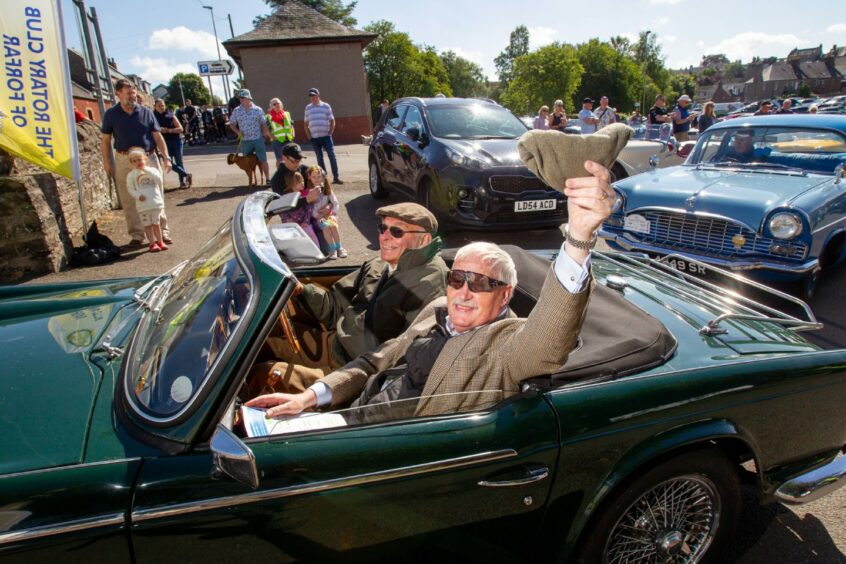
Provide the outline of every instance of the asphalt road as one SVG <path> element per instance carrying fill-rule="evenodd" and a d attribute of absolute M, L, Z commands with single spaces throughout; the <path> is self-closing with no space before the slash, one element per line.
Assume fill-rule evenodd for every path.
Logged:
<path fill-rule="evenodd" d="M 194 186 L 187 190 L 176 190 L 176 174 L 168 175 L 168 190 L 165 195 L 166 207 L 175 243 L 167 252 L 152 254 L 145 250 L 126 250 L 118 261 L 98 267 L 80 268 L 31 279 L 28 283 L 40 283 L 137 276 L 157 274 L 192 256 L 232 214 L 238 202 L 254 190 L 246 187 L 246 175 L 235 167 L 226 165 L 225 156 L 234 146 L 210 146 L 187 149 L 186 168 L 194 174 Z M 747 503 L 733 547 L 732 561 L 744 563 L 846 563 L 846 520 L 846 488 L 836 493 L 806 506 L 788 507 L 780 504 L 758 505 L 753 491 L 747 491 Z M 370 196 L 367 186 L 366 147 L 353 145 L 337 147 L 341 176 L 346 184 L 335 188 L 343 209 L 341 214 L 342 240 L 351 255 L 338 263 L 358 264 L 374 255 L 378 248 L 374 217 L 375 208 L 386 203 L 398 202 L 403 199 L 393 195 L 387 200 L 378 202 Z M 825 323 L 825 329 L 805 335 L 823 347 L 846 347 L 846 321 L 842 290 L 846 284 L 846 267 L 823 276 L 816 297 L 809 303 L 818 319 Z M 446 237 L 446 246 L 457 246 L 475 240 L 514 244 L 529 248 L 557 248 L 564 239 L 560 228 L 519 232 L 481 233 L 455 232 Z M 119 246 L 129 242 L 121 212 L 114 211 L 99 220 L 99 228 Z M 307 163 L 314 162 L 313 154 L 308 153 Z"/>

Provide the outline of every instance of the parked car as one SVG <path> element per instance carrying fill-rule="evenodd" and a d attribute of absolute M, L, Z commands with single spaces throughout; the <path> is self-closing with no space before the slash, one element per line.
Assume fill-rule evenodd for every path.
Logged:
<path fill-rule="evenodd" d="M 838 454 L 846 441 L 846 419 L 841 400 L 846 389 L 846 350 L 820 351 L 797 332 L 819 326 L 806 304 L 792 300 L 805 313 L 796 318 L 723 293 L 715 287 L 675 272 L 665 264 L 624 254 L 594 253 L 591 270 L 597 282 L 577 348 L 564 365 L 527 383 L 521 392 L 505 399 L 498 389 L 467 393 L 490 394 L 489 407 L 478 411 L 414 418 L 391 403 L 372 418 L 360 409 L 342 409 L 290 420 L 261 420 L 272 429 L 258 435 L 237 422 L 245 386 L 268 375 L 255 369 L 268 358 L 267 339 L 300 339 L 303 358 L 314 358 L 316 341 L 303 339 L 303 331 L 320 326 L 307 309 L 289 304 L 297 280 L 330 284 L 356 267 L 319 266 L 324 258 L 298 225 L 277 223 L 273 215 L 291 207 L 298 196 L 256 192 L 239 204 L 235 214 L 194 257 L 159 277 L 0 288 L 0 342 L 5 343 L 0 473 L 0 561 L 101 561 L 138 563 L 168 561 L 403 561 L 410 553 L 421 559 L 507 561 L 581 557 L 590 562 L 627 560 L 636 545 L 638 558 L 698 562 L 729 545 L 741 506 L 740 483 L 755 484 L 767 499 L 801 504 L 840 487 L 846 459 Z M 511 246 L 520 281 L 510 306 L 517 315 L 528 315 L 535 305 L 553 253 L 531 254 Z"/>
<path fill-rule="evenodd" d="M 616 161 L 611 170 L 613 181 L 619 180 L 651 170 L 654 164 L 658 169 L 678 165 L 684 162 L 686 155 L 677 153 L 681 146 L 672 136 L 672 125 L 666 124 L 661 126 L 651 125 L 639 125 L 633 127 L 635 133 L 619 154 Z M 695 139 L 696 132 L 692 135 Z M 692 142 L 687 142 L 692 146 Z"/>
<path fill-rule="evenodd" d="M 832 97 L 819 104 L 818 109 L 818 113 L 827 114 L 846 114 L 846 95 L 838 96 Z"/>
<path fill-rule="evenodd" d="M 558 226 L 567 220 L 565 197 L 534 176 L 520 160 L 517 151 L 517 141 L 529 128 L 502 106 L 471 99 L 451 98 L 402 98 L 393 103 L 376 125 L 368 154 L 370 191 L 373 197 L 381 199 L 396 191 L 421 203 L 437 215 L 445 228 L 486 229 L 530 228 Z"/>
<path fill-rule="evenodd" d="M 704 133 L 683 166 L 656 171 L 628 179 L 615 185 L 625 205 L 604 224 L 602 234 L 613 248 L 658 254 L 673 253 L 738 272 L 765 282 L 801 283 L 801 292 L 809 296 L 813 293 L 822 270 L 833 266 L 846 258 L 846 190 L 843 181 L 843 165 L 846 161 L 846 116 L 775 115 L 735 119 L 717 124 Z M 681 259 L 678 267 L 689 268 Z"/>

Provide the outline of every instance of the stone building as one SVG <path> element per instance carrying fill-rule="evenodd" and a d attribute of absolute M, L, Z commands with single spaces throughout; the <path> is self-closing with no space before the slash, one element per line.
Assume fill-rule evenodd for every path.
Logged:
<path fill-rule="evenodd" d="M 371 131 L 370 101 L 362 51 L 377 36 L 341 24 L 306 6 L 297 0 L 289 0 L 250 32 L 237 36 L 223 43 L 228 53 L 242 69 L 246 86 L 251 91 L 255 103 L 267 111 L 270 98 L 280 97 L 294 120 L 298 142 L 305 141 L 303 126 L 304 107 L 309 103 L 307 92 L 312 86 L 319 89 L 323 100 L 332 106 L 336 122 L 334 137 L 335 143 L 359 143 L 362 135 L 368 135 Z"/>

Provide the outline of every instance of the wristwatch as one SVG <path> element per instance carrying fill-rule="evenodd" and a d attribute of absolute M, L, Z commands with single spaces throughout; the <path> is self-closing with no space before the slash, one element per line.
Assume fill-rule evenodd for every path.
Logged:
<path fill-rule="evenodd" d="M 565 229 L 565 241 L 569 243 L 575 248 L 588 251 L 594 248 L 598 239 L 598 236 L 596 231 L 593 232 L 589 241 L 587 241 L 576 239 L 570 235 L 569 230 L 569 225 Z"/>

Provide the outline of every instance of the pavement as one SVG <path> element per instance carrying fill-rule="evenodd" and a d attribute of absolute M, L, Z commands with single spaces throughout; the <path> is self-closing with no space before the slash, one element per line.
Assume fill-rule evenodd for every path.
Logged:
<path fill-rule="evenodd" d="M 26 283 L 45 283 L 153 275 L 159 274 L 193 255 L 231 216 L 239 202 L 256 189 L 245 187 L 246 175 L 240 169 L 226 164 L 226 154 L 234 150 L 234 145 L 208 145 L 187 148 L 185 154 L 186 169 L 194 175 L 193 188 L 179 191 L 175 172 L 167 175 L 165 201 L 174 243 L 167 252 L 149 253 L 146 248 L 125 251 L 119 260 L 103 266 L 72 269 L 30 279 Z M 759 506 L 751 489 L 745 492 L 747 498 L 740 528 L 734 541 L 730 560 L 747 564 L 770 562 L 789 563 L 846 563 L 846 520 L 846 487 L 834 494 L 805 506 L 789 507 L 779 504 Z M 342 241 L 351 254 L 336 264 L 358 264 L 376 255 L 378 245 L 374 219 L 375 209 L 383 204 L 402 201 L 401 197 L 392 194 L 387 200 L 377 201 L 371 197 L 368 189 L 367 148 L 361 144 L 336 147 L 341 177 L 346 184 L 335 188 L 342 207 L 340 218 Z M 824 347 L 846 347 L 846 327 L 841 289 L 846 283 L 846 267 L 822 278 L 817 295 L 811 305 L 818 318 L 826 324 L 825 330 L 805 335 Z M 459 246 L 474 239 L 521 245 L 525 248 L 558 248 L 563 240 L 563 229 L 543 229 L 518 232 L 476 233 L 460 231 L 451 233 L 446 237 L 446 246 Z M 109 213 L 97 220 L 100 230 L 120 246 L 129 243 L 122 212 L 118 210 Z M 314 154 L 306 149 L 307 163 L 315 163 Z"/>

